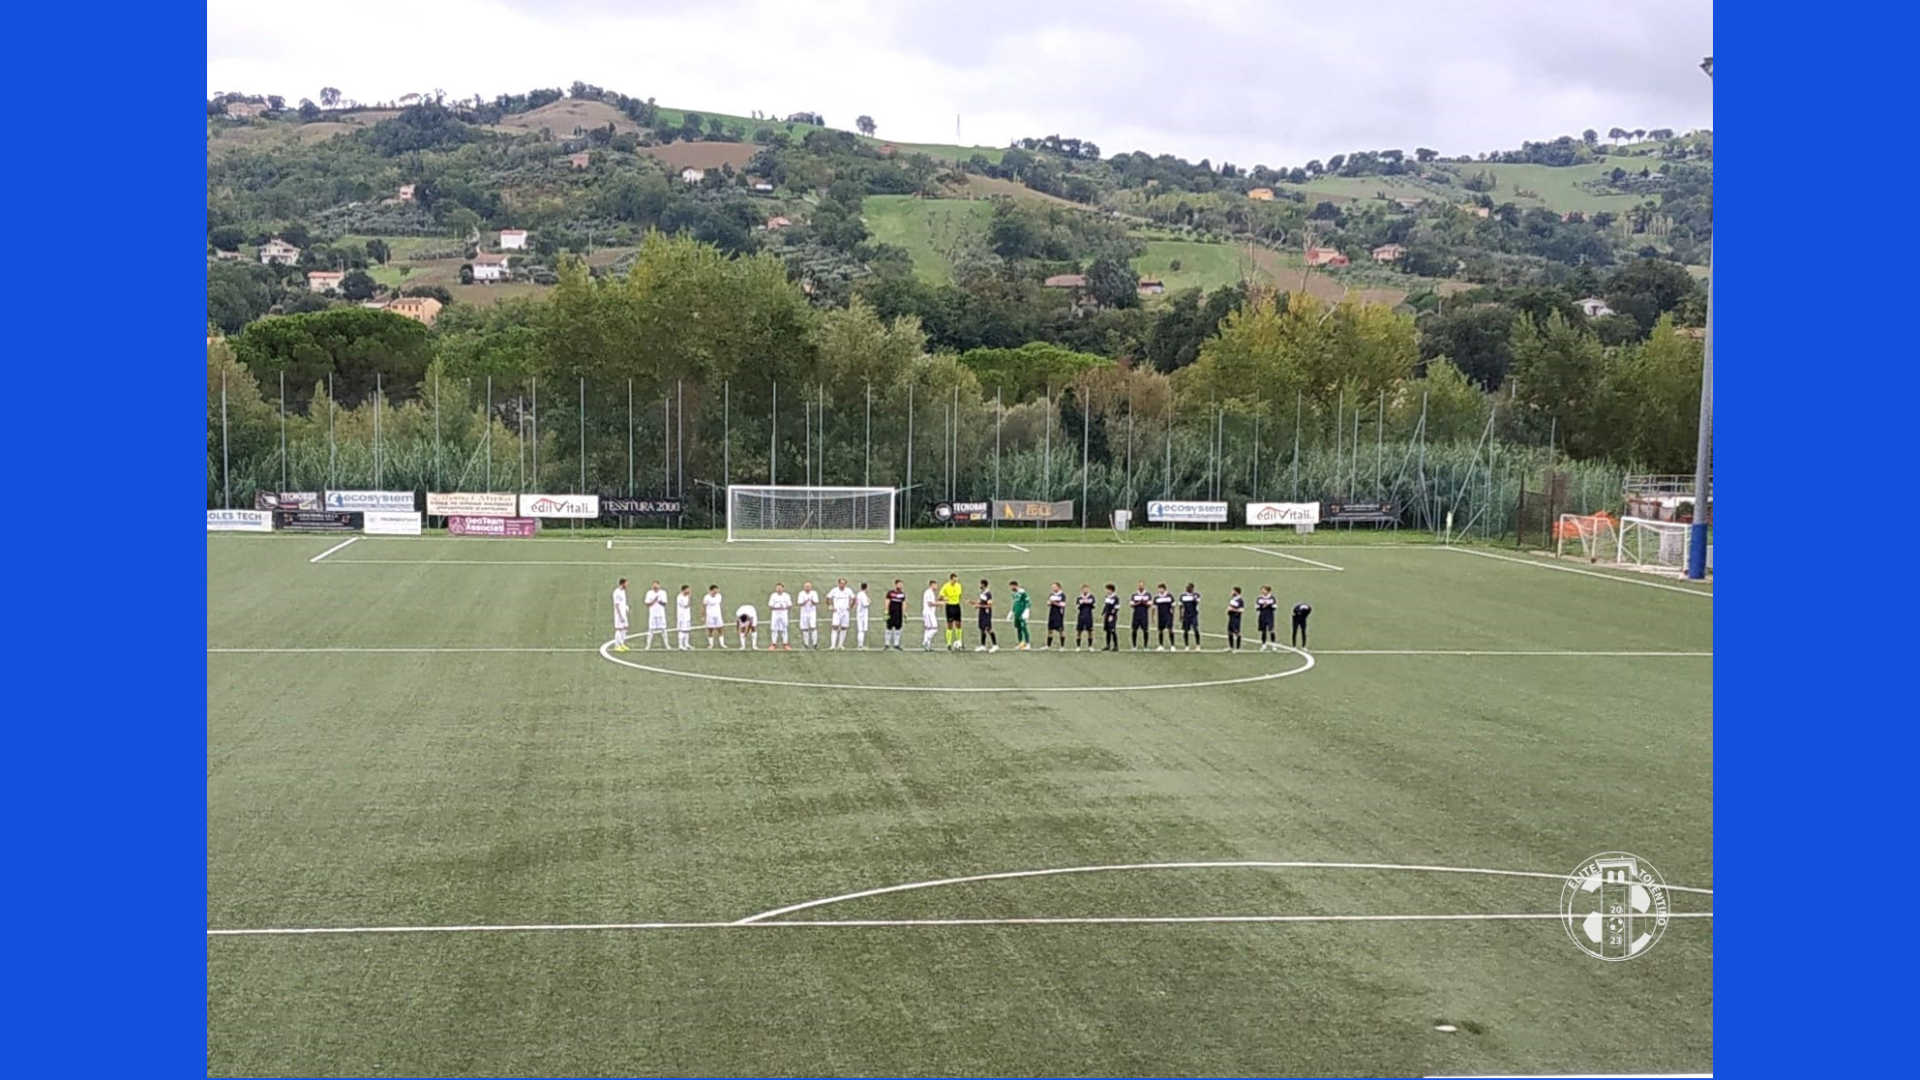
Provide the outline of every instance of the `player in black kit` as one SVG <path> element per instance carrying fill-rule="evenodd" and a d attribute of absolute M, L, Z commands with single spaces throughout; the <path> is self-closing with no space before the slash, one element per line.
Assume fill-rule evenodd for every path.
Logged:
<path fill-rule="evenodd" d="M 1093 647 L 1093 616 L 1097 601 L 1088 584 L 1084 584 L 1076 601 L 1077 609 L 1075 642 L 1076 650 Z"/>
<path fill-rule="evenodd" d="M 1105 588 L 1106 594 L 1102 603 L 1102 621 L 1104 633 L 1104 646 L 1102 651 L 1118 651 L 1117 636 L 1117 623 L 1120 601 L 1114 584 L 1108 583 Z"/>
<path fill-rule="evenodd" d="M 1153 598 L 1146 590 L 1145 582 L 1141 580 L 1131 598 L 1132 615 L 1130 648 L 1144 648 L 1151 643 L 1150 615 Z"/>
<path fill-rule="evenodd" d="M 1302 602 L 1295 605 L 1292 611 L 1292 643 L 1304 647 L 1307 642 L 1307 621 L 1312 609 L 1310 603 Z"/>
<path fill-rule="evenodd" d="M 1201 633 L 1198 625 L 1200 596 L 1193 582 L 1188 582 L 1185 591 L 1179 596 L 1182 645 L 1187 645 L 1189 651 L 1200 651 Z"/>
<path fill-rule="evenodd" d="M 904 620 L 904 605 L 906 597 L 902 581 L 897 578 L 885 595 L 886 609 L 885 638 L 886 646 L 901 652 Z"/>
<path fill-rule="evenodd" d="M 1061 582 L 1053 582 L 1048 596 L 1047 629 L 1046 643 L 1042 647 L 1051 649 L 1057 636 L 1060 648 L 1066 649 L 1064 620 L 1067 598 Z"/>
<path fill-rule="evenodd" d="M 1160 583 L 1152 599 L 1156 614 L 1156 623 L 1159 643 L 1154 651 L 1166 651 L 1174 646 L 1174 624 L 1173 620 L 1174 600 L 1165 583 Z"/>
<path fill-rule="evenodd" d="M 1263 585 L 1256 599 L 1257 625 L 1261 642 L 1261 652 L 1277 647 L 1275 624 L 1275 614 L 1277 599 L 1272 592 L 1271 586 Z"/>
<path fill-rule="evenodd" d="M 1241 627 L 1245 603 L 1240 586 L 1232 586 L 1232 593 L 1227 606 L 1227 650 L 1238 651 L 1242 644 L 1242 634 Z"/>

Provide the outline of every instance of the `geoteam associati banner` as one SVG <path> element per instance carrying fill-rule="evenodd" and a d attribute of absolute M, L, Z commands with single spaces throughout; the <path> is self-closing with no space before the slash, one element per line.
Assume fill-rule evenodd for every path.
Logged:
<path fill-rule="evenodd" d="M 449 535 L 460 536 L 503 537 L 532 537 L 537 533 L 539 524 L 538 519 L 519 517 L 482 516 L 455 516 L 447 518 L 446 524 Z"/>
<path fill-rule="evenodd" d="M 1152 522 L 1193 523 L 1225 523 L 1228 519 L 1228 503 L 1223 501 L 1184 501 L 1156 500 L 1147 502 L 1147 520 Z"/>
<path fill-rule="evenodd" d="M 415 494 L 411 491 L 331 490 L 324 492 L 324 509 L 330 511 L 384 511 L 404 512 L 415 510 Z"/>
<path fill-rule="evenodd" d="M 363 530 L 368 535 L 422 536 L 422 515 L 416 512 L 368 511 L 364 513 Z"/>
<path fill-rule="evenodd" d="M 513 493 L 478 492 L 437 493 L 429 492 L 426 497 L 426 513 L 435 516 L 485 516 L 510 517 L 517 515 L 518 497 Z"/>
<path fill-rule="evenodd" d="M 207 530 L 213 531 L 271 532 L 273 527 L 272 512 L 267 510 L 209 509 L 207 513 Z"/>
<path fill-rule="evenodd" d="M 591 494 L 524 494 L 519 497 L 519 516 L 525 518 L 548 518 L 591 519 L 600 516 L 599 496 Z"/>
<path fill-rule="evenodd" d="M 1245 506 L 1245 522 L 1251 526 L 1278 526 L 1319 524 L 1320 519 L 1320 505 L 1316 502 L 1293 503 L 1275 502 L 1247 502 Z"/>

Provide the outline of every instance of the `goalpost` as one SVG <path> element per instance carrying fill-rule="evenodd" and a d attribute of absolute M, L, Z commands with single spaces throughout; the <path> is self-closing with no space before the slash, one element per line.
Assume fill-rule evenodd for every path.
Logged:
<path fill-rule="evenodd" d="M 895 535 L 895 489 L 882 487 L 856 487 L 729 485 L 727 489 L 727 541 L 823 541 L 893 543 Z"/>
<path fill-rule="evenodd" d="M 1687 523 L 1654 520 L 1628 516 L 1621 518 L 1616 549 L 1616 562 L 1623 566 L 1661 573 L 1682 574 L 1686 571 L 1690 527 Z"/>
<path fill-rule="evenodd" d="M 1560 514 L 1555 527 L 1556 555 L 1564 557 L 1570 553 L 1585 558 L 1590 562 L 1613 561 L 1618 558 L 1618 531 L 1614 519 L 1604 511 L 1590 515 Z"/>

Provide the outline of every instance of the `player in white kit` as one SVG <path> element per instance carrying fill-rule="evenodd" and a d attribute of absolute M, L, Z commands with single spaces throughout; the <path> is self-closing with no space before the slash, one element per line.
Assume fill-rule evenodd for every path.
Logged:
<path fill-rule="evenodd" d="M 757 649 L 757 610 L 749 603 L 737 609 L 736 615 L 740 649 L 745 650 Z"/>
<path fill-rule="evenodd" d="M 784 583 L 777 582 L 767 601 L 770 621 L 770 638 L 769 651 L 780 649 L 790 651 L 788 624 L 789 612 L 793 602 L 790 594 L 785 590 Z"/>
<path fill-rule="evenodd" d="M 869 623 L 871 600 L 866 582 L 861 582 L 855 598 L 855 615 L 857 635 L 857 647 L 863 650 L 866 648 L 866 639 Z"/>
<path fill-rule="evenodd" d="M 723 597 L 717 585 L 710 585 L 709 591 L 703 598 L 705 625 L 709 650 L 717 645 L 725 650 L 724 632 Z"/>
<path fill-rule="evenodd" d="M 626 587 L 627 579 L 621 578 L 612 594 L 613 611 L 614 651 L 630 651 L 629 647 L 625 644 L 629 617 L 629 605 Z"/>
<path fill-rule="evenodd" d="M 659 582 L 655 580 L 643 598 L 647 608 L 648 624 L 644 648 L 651 649 L 655 633 L 659 634 L 663 648 L 667 646 L 666 627 L 666 607 L 668 595 Z"/>
<path fill-rule="evenodd" d="M 692 597 L 690 585 L 683 584 L 676 600 L 676 621 L 679 649 L 685 651 L 690 649 L 690 638 L 692 626 Z"/>
<path fill-rule="evenodd" d="M 848 587 L 846 579 L 838 579 L 836 586 L 828 591 L 827 598 L 831 606 L 830 649 L 843 649 L 849 625 L 851 608 L 854 594 Z"/>
<path fill-rule="evenodd" d="M 922 615 L 924 627 L 923 638 L 923 651 L 931 651 L 931 644 L 935 634 L 941 626 L 939 619 L 939 601 L 936 580 L 930 579 L 923 595 L 923 606 Z"/>
<path fill-rule="evenodd" d="M 817 648 L 817 608 L 820 602 L 820 596 L 809 581 L 803 581 L 802 589 L 795 597 L 800 609 L 800 627 L 805 645 L 811 649 Z"/>

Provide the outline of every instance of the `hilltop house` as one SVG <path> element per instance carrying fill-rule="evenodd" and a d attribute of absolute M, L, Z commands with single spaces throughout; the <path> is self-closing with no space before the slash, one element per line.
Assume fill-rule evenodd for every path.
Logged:
<path fill-rule="evenodd" d="M 1143 277 L 1138 281 L 1137 292 L 1142 296 L 1163 294 L 1165 290 L 1164 280 L 1155 278 Z"/>
<path fill-rule="evenodd" d="M 499 247 L 503 250 L 524 250 L 527 245 L 528 234 L 526 230 L 516 229 L 504 229 L 499 231 Z"/>
<path fill-rule="evenodd" d="M 1273 190 L 1267 187 L 1257 187 L 1250 189 L 1247 193 L 1247 198 L 1260 201 L 1272 201 L 1275 197 Z"/>
<path fill-rule="evenodd" d="M 259 259 L 262 265 L 277 263 L 292 265 L 298 261 L 302 250 L 278 237 L 274 237 L 259 248 Z"/>
<path fill-rule="evenodd" d="M 681 170 L 680 177 L 684 183 L 695 184 L 703 181 L 706 175 L 705 170 L 694 167 L 688 167 Z"/>
<path fill-rule="evenodd" d="M 1402 245 L 1395 243 L 1388 243 L 1372 249 L 1371 256 L 1375 261 L 1384 262 L 1398 261 L 1404 258 L 1406 253 L 1406 248 Z"/>
<path fill-rule="evenodd" d="M 1074 289 L 1084 289 L 1087 285 L 1087 277 L 1083 274 L 1061 274 L 1050 276 L 1044 280 L 1043 286 L 1047 288 Z"/>
<path fill-rule="evenodd" d="M 1309 267 L 1318 266 L 1344 267 L 1349 265 L 1350 261 L 1347 256 L 1335 249 L 1331 248 L 1309 247 L 1305 253 L 1305 262 Z"/>
<path fill-rule="evenodd" d="M 307 276 L 307 284 L 309 291 L 315 293 L 338 292 L 341 288 L 345 274 L 339 271 L 310 271 Z"/>
<path fill-rule="evenodd" d="M 399 297 L 385 304 L 386 310 L 429 326 L 433 325 L 443 305 L 437 299 L 430 297 Z"/>
<path fill-rule="evenodd" d="M 769 230 L 776 230 L 789 227 L 793 224 L 790 219 L 784 216 L 772 216 L 767 219 L 765 223 L 765 228 Z"/>
<path fill-rule="evenodd" d="M 268 106 L 264 103 L 229 100 L 224 103 L 224 111 L 229 118 L 246 119 L 260 116 L 268 111 Z"/>
<path fill-rule="evenodd" d="M 1615 314 L 1603 299 L 1596 297 L 1589 297 L 1576 301 L 1576 304 L 1587 318 L 1595 318 Z"/>
<path fill-rule="evenodd" d="M 590 162 L 590 157 L 588 152 L 582 151 L 568 155 L 567 160 L 573 169 L 588 169 Z"/>
<path fill-rule="evenodd" d="M 410 202 L 414 201 L 415 194 L 415 184 L 405 184 L 399 186 L 396 193 L 396 198 L 402 202 Z"/>
<path fill-rule="evenodd" d="M 474 283 L 488 283 L 510 281 L 510 271 L 508 265 L 508 257 L 503 254 L 481 252 L 474 255 L 471 264 Z"/>
<path fill-rule="evenodd" d="M 774 185 L 770 182 L 763 180 L 756 180 L 751 185 L 751 190 L 757 194 L 771 194 L 774 190 Z"/>
<path fill-rule="evenodd" d="M 1416 197 L 1399 197 L 1394 200 L 1400 209 L 1410 211 L 1415 209 L 1421 205 L 1424 200 Z"/>

